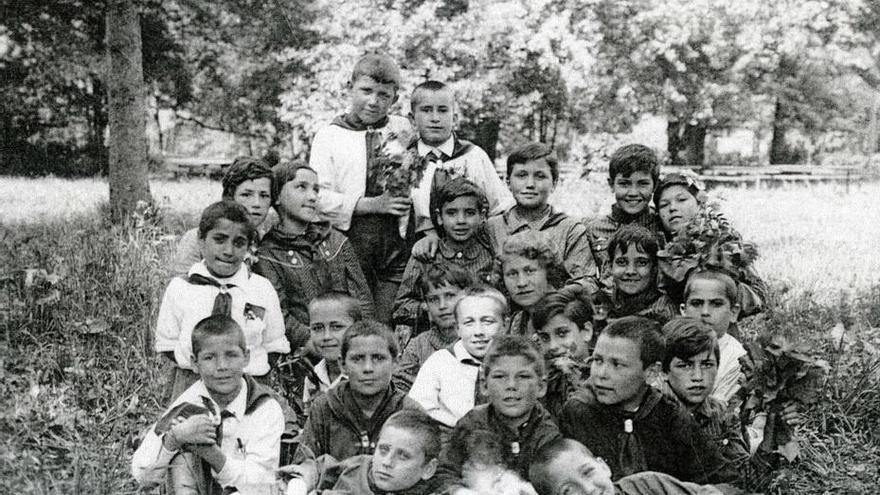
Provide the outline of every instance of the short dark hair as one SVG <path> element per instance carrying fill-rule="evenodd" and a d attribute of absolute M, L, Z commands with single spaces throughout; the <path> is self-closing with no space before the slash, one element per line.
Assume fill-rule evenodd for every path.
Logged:
<path fill-rule="evenodd" d="M 656 320 L 639 316 L 627 316 L 611 321 L 603 330 L 601 336 L 624 338 L 637 343 L 640 350 L 640 358 L 645 368 L 655 363 L 662 362 L 666 351 L 660 325 Z"/>
<path fill-rule="evenodd" d="M 425 461 L 438 458 L 441 450 L 440 431 L 437 421 L 432 418 L 422 411 L 417 409 L 403 409 L 389 416 L 381 428 L 393 427 L 405 430 L 420 437 L 422 441 L 422 446 L 425 456 Z"/>
<path fill-rule="evenodd" d="M 647 228 L 637 224 L 628 224 L 620 227 L 611 237 L 607 245 L 607 252 L 609 261 L 613 261 L 618 250 L 624 255 L 631 245 L 636 247 L 639 251 L 649 256 L 656 266 L 657 260 L 657 254 L 659 250 L 659 243 L 658 236 Z"/>
<path fill-rule="evenodd" d="M 302 161 L 296 159 L 296 161 L 280 163 L 273 168 L 272 197 L 272 204 L 277 209 L 278 201 L 281 191 L 288 182 L 295 179 L 299 170 L 307 170 L 317 174 L 315 170 Z"/>
<path fill-rule="evenodd" d="M 198 232 L 199 239 L 205 239 L 209 231 L 216 227 L 221 219 L 225 219 L 233 223 L 244 225 L 246 235 L 250 243 L 256 238 L 256 230 L 252 223 L 250 214 L 244 206 L 232 200 L 224 200 L 212 204 L 203 210 L 199 223 Z"/>
<path fill-rule="evenodd" d="M 556 251 L 551 246 L 545 233 L 529 230 L 510 235 L 503 243 L 498 258 L 502 275 L 504 262 L 513 257 L 521 257 L 539 262 L 546 269 L 548 282 L 553 288 L 560 288 L 568 277 Z"/>
<path fill-rule="evenodd" d="M 368 53 L 361 57 L 355 64 L 352 71 L 350 82 L 353 83 L 359 78 L 363 76 L 369 77 L 381 84 L 393 84 L 395 88 L 399 88 L 401 84 L 401 77 L 400 70 L 396 62 L 388 55 L 382 52 L 377 51 Z"/>
<path fill-rule="evenodd" d="M 559 175 L 559 170 L 558 159 L 554 151 L 548 146 L 542 143 L 532 142 L 514 149 L 508 157 L 506 167 L 507 178 L 511 176 L 514 166 L 536 160 L 544 159 L 550 169 L 552 179 L 554 184 L 558 181 Z"/>
<path fill-rule="evenodd" d="M 687 360 L 698 354 L 708 351 L 712 352 L 718 361 L 720 357 L 720 350 L 714 329 L 697 318 L 687 317 L 678 317 L 671 320 L 662 327 L 662 332 L 665 338 L 666 351 L 662 363 L 663 371 L 668 372 L 673 358 L 678 358 L 682 360 Z"/>
<path fill-rule="evenodd" d="M 410 102 L 411 110 L 414 114 L 422 92 L 436 92 L 448 90 L 453 93 L 453 105 L 455 100 L 454 92 L 452 92 L 450 87 L 445 83 L 435 80 L 427 80 L 417 85 L 411 93 Z"/>
<path fill-rule="evenodd" d="M 545 295 L 537 304 L 531 316 L 531 321 L 534 328 L 539 330 L 547 325 L 552 318 L 561 315 L 575 323 L 581 331 L 588 323 L 592 323 L 593 313 L 592 307 L 588 301 L 573 296 L 566 292 L 554 291 Z"/>
<path fill-rule="evenodd" d="M 575 440 L 566 438 L 558 438 L 541 446 L 536 452 L 529 466 L 528 477 L 530 481 L 539 495 L 552 495 L 555 493 L 556 485 L 551 467 L 554 461 L 562 454 L 568 451 L 575 451 L 589 458 L 595 457 L 591 451 L 581 443 Z"/>
<path fill-rule="evenodd" d="M 362 320 L 355 323 L 346 330 L 343 336 L 341 347 L 341 355 L 342 361 L 345 361 L 346 356 L 350 348 L 351 342 L 354 338 L 376 336 L 385 340 L 392 358 L 396 359 L 398 354 L 398 347 L 397 340 L 391 330 L 385 325 L 376 321 L 370 320 Z"/>
<path fill-rule="evenodd" d="M 355 322 L 363 320 L 363 314 L 360 301 L 347 293 L 339 291 L 328 291 L 314 298 L 309 302 L 308 306 L 309 310 L 314 304 L 327 302 L 339 304 L 342 308 L 343 312 Z"/>
<path fill-rule="evenodd" d="M 429 264 L 420 275 L 418 282 L 423 294 L 427 294 L 431 289 L 441 287 L 448 284 L 463 290 L 473 286 L 474 280 L 470 272 L 463 267 L 455 264 L 435 261 Z"/>
<path fill-rule="evenodd" d="M 431 222 L 438 236 L 443 237 L 445 233 L 439 221 L 440 213 L 445 205 L 461 197 L 472 197 L 476 199 L 477 208 L 482 216 L 486 216 L 488 209 L 488 200 L 483 190 L 475 183 L 463 177 L 459 177 L 446 182 L 438 188 L 431 190 L 429 201 L 430 216 Z"/>
<path fill-rule="evenodd" d="M 502 357 L 523 357 L 532 365 L 535 372 L 543 379 L 546 375 L 546 370 L 543 356 L 539 352 L 531 341 L 524 336 L 516 335 L 501 335 L 494 337 L 482 361 L 482 372 L 484 376 L 488 376 L 494 364 Z"/>
<path fill-rule="evenodd" d="M 241 156 L 234 159 L 232 164 L 226 172 L 222 180 L 223 191 L 222 194 L 222 199 L 227 200 L 232 200 L 239 185 L 246 181 L 267 178 L 270 180 L 270 193 L 272 190 L 271 183 L 273 180 L 273 173 L 270 167 L 263 159 L 247 156 Z"/>
<path fill-rule="evenodd" d="M 229 316 L 222 314 L 214 314 L 201 320 L 195 325 L 191 334 L 191 345 L 193 356 L 197 357 L 205 340 L 211 337 L 224 336 L 233 336 L 238 342 L 239 346 L 243 351 L 247 350 L 246 342 L 243 331 L 239 324 Z"/>
<path fill-rule="evenodd" d="M 724 293 L 731 306 L 739 304 L 738 287 L 736 280 L 729 274 L 719 270 L 705 269 L 692 270 L 688 275 L 684 290 L 684 299 L 686 302 L 690 295 L 694 280 L 714 280 L 724 285 Z"/>
<path fill-rule="evenodd" d="M 635 172 L 643 172 L 649 174 L 655 186 L 658 184 L 660 172 L 660 162 L 655 152 L 650 148 L 641 144 L 630 144 L 618 148 L 613 154 L 610 160 L 609 167 L 609 178 L 612 182 L 617 175 L 628 176 Z"/>

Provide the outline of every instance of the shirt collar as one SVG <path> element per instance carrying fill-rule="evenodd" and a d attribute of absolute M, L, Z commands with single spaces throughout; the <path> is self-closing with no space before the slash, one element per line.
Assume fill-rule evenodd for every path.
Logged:
<path fill-rule="evenodd" d="M 516 232 L 525 227 L 533 228 L 538 231 L 548 220 L 553 213 L 553 209 L 552 206 L 548 205 L 545 210 L 544 215 L 537 220 L 532 222 L 528 221 L 517 213 L 516 207 L 511 208 L 507 217 L 507 221 L 509 232 Z"/>
<path fill-rule="evenodd" d="M 456 341 L 452 348 L 454 354 L 457 361 L 466 364 L 471 364 L 480 363 L 480 361 L 472 356 L 465 348 L 462 341 L 460 339 Z"/>
<path fill-rule="evenodd" d="M 331 382 L 329 376 L 326 359 L 321 359 L 318 364 L 314 366 L 314 370 L 316 375 L 323 384 L 330 388 L 338 384 L 342 380 L 347 378 L 345 374 L 341 373 L 337 376 L 336 380 Z"/>
<path fill-rule="evenodd" d="M 480 244 L 476 240 L 476 234 L 471 239 L 462 244 L 456 243 L 445 238 L 440 240 L 438 250 L 441 256 L 445 259 L 463 258 L 469 260 L 475 260 L 479 255 L 479 250 Z"/>
<path fill-rule="evenodd" d="M 243 263 L 235 274 L 227 278 L 220 278 L 216 277 L 209 272 L 203 260 L 192 266 L 187 274 L 190 275 L 199 274 L 213 279 L 224 285 L 233 285 L 240 288 L 246 285 L 250 275 L 247 266 Z"/>
<path fill-rule="evenodd" d="M 241 387 L 238 394 L 224 409 L 235 415 L 235 416 L 239 421 L 243 418 L 247 404 L 248 385 L 246 381 L 242 376 L 241 381 Z M 199 395 L 208 399 L 217 407 L 218 414 L 222 409 L 213 399 L 205 386 L 203 381 L 199 380 Z"/>
<path fill-rule="evenodd" d="M 425 143 L 420 139 L 417 144 L 418 155 L 423 157 L 432 151 L 436 150 L 447 157 L 451 157 L 454 151 L 455 143 L 454 136 L 450 136 L 450 138 L 439 146 L 431 146 Z"/>

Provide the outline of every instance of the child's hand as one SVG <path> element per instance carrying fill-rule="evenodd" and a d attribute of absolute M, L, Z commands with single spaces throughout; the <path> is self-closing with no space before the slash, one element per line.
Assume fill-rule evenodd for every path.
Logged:
<path fill-rule="evenodd" d="M 805 419 L 801 413 L 799 405 L 797 402 L 789 402 L 784 408 L 781 415 L 782 419 L 788 426 L 793 427 L 804 425 Z"/>
<path fill-rule="evenodd" d="M 425 263 L 429 262 L 434 259 L 439 245 L 439 239 L 436 233 L 432 230 L 427 232 L 424 238 L 415 243 L 411 253 L 413 258 L 420 262 Z"/>
<path fill-rule="evenodd" d="M 380 196 L 370 198 L 362 197 L 356 205 L 356 210 L 366 213 L 383 214 L 388 214 L 396 216 L 403 216 L 408 213 L 412 202 L 410 198 L 403 196 L 392 196 L 387 191 Z"/>
<path fill-rule="evenodd" d="M 292 464 L 280 467 L 276 470 L 276 474 L 283 479 L 293 480 L 297 479 L 302 481 L 302 483 L 296 483 L 294 485 L 305 486 L 306 490 L 309 490 L 317 484 L 318 474 L 314 466 L 303 464 Z"/>
<path fill-rule="evenodd" d="M 216 426 L 209 416 L 202 414 L 192 416 L 172 425 L 171 430 L 172 436 L 180 446 L 194 444 L 214 444 L 216 441 Z"/>
<path fill-rule="evenodd" d="M 572 373 L 576 363 L 571 357 L 567 356 L 561 356 L 555 358 L 551 360 L 551 365 L 562 373 L 567 375 Z"/>

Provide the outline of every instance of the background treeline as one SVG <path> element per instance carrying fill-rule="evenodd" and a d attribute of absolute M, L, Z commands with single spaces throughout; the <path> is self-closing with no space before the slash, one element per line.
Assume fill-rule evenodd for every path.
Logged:
<path fill-rule="evenodd" d="M 837 152 L 871 154 L 878 150 L 878 113 L 880 107 L 880 0 L 775 1 L 749 0 L 384 0 L 141 0 L 139 6 L 148 119 L 153 126 L 151 152 L 156 157 L 166 148 L 163 119 L 178 125 L 228 133 L 242 141 L 245 151 L 260 153 L 273 149 L 284 157 L 305 156 L 314 128 L 344 108 L 345 69 L 367 49 L 383 49 L 399 60 L 410 86 L 427 77 L 452 81 L 461 98 L 461 132 L 495 155 L 525 139 L 552 143 L 565 158 L 587 162 L 605 155 L 614 134 L 627 132 L 645 115 L 661 116 L 666 121 L 667 155 L 671 164 L 713 165 L 719 157 L 706 158 L 706 139 L 738 128 L 770 143 L 765 151 L 746 150 L 742 153 L 764 163 L 814 162 L 818 154 Z M 104 1 L 67 0 L 45 1 L 1 0 L 0 19 L 0 174 L 88 175 L 106 171 L 107 69 Z"/>

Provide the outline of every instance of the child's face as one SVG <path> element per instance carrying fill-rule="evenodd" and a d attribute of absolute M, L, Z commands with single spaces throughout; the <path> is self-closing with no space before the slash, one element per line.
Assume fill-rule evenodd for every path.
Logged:
<path fill-rule="evenodd" d="M 562 357 L 568 357 L 579 361 L 587 359 L 588 344 L 592 336 L 592 325 L 588 323 L 584 329 L 579 328 L 577 324 L 562 314 L 558 314 L 550 319 L 545 326 L 536 332 L 546 358 L 551 360 Z"/>
<path fill-rule="evenodd" d="M 271 180 L 265 176 L 260 178 L 254 179 L 244 181 L 237 186 L 233 196 L 234 201 L 246 207 L 251 216 L 253 225 L 258 226 L 263 223 L 268 213 L 271 203 Z"/>
<path fill-rule="evenodd" d="M 632 295 L 639 294 L 650 288 L 652 283 L 655 283 L 654 274 L 654 262 L 649 255 L 641 251 L 634 245 L 628 245 L 625 254 L 619 247 L 616 251 L 611 263 L 611 274 L 615 288 L 625 294 Z"/>
<path fill-rule="evenodd" d="M 504 283 L 512 301 L 524 308 L 531 308 L 547 293 L 550 287 L 547 277 L 547 270 L 539 261 L 519 256 L 512 256 L 505 259 L 502 267 Z"/>
<path fill-rule="evenodd" d="M 484 356 L 495 335 L 503 331 L 505 324 L 504 317 L 500 314 L 499 303 L 487 297 L 473 296 L 467 296 L 460 301 L 458 305 L 457 321 L 458 335 L 466 351 L 475 358 L 480 359 Z"/>
<path fill-rule="evenodd" d="M 626 176 L 619 174 L 609 181 L 618 207 L 628 214 L 633 215 L 640 213 L 649 207 L 649 203 L 653 193 L 655 184 L 650 174 L 646 172 L 637 171 Z"/>
<path fill-rule="evenodd" d="M 535 364 L 531 362 L 524 356 L 501 356 L 493 362 L 491 368 L 486 371 L 486 376 L 482 384 L 485 393 L 496 412 L 509 420 L 507 425 L 518 426 L 525 422 L 539 398 L 543 397 L 546 391 L 546 383 L 543 377 L 539 376 L 535 369 Z"/>
<path fill-rule="evenodd" d="M 438 146 L 444 143 L 451 137 L 455 121 L 455 106 L 452 91 L 447 89 L 436 91 L 420 90 L 417 95 L 418 99 L 417 103 L 413 109 L 412 118 L 420 139 L 430 146 Z"/>
<path fill-rule="evenodd" d="M 472 196 L 461 196 L 441 206 L 438 221 L 446 235 L 452 240 L 458 242 L 464 242 L 471 239 L 484 219 L 482 210 L 480 209 L 478 199 Z"/>
<path fill-rule="evenodd" d="M 691 220 L 696 216 L 700 209 L 700 205 L 697 200 L 684 185 L 673 185 L 666 188 L 662 191 L 658 205 L 659 209 L 658 213 L 662 222 L 665 231 L 671 233 L 677 232 Z"/>
<path fill-rule="evenodd" d="M 430 479 L 436 471 L 437 459 L 426 459 L 423 444 L 424 440 L 418 435 L 405 429 L 394 426 L 386 426 L 381 430 L 372 459 L 371 473 L 373 480 L 378 488 L 384 492 L 397 492 L 411 488 L 420 481 Z"/>
<path fill-rule="evenodd" d="M 387 115 L 390 107 L 396 99 L 396 87 L 393 83 L 382 84 L 368 76 L 360 76 L 350 84 L 349 92 L 351 100 L 351 113 L 357 116 L 359 120 L 365 124 L 372 124 L 384 119 Z"/>
<path fill-rule="evenodd" d="M 438 287 L 431 286 L 425 297 L 425 302 L 430 320 L 439 328 L 444 329 L 451 329 L 455 327 L 455 306 L 465 293 L 464 289 L 458 287 L 447 283 Z"/>
<path fill-rule="evenodd" d="M 317 176 L 313 171 L 305 169 L 298 169 L 294 178 L 283 185 L 277 200 L 285 217 L 304 224 L 318 221 L 318 206 L 319 186 Z"/>
<path fill-rule="evenodd" d="M 689 405 L 697 405 L 703 402 L 711 393 L 718 369 L 718 364 L 714 354 L 710 349 L 684 360 L 677 357 L 672 358 L 667 375 L 668 384 L 680 400 Z"/>
<path fill-rule="evenodd" d="M 320 301 L 309 305 L 310 338 L 314 347 L 322 358 L 331 361 L 338 361 L 340 357 L 342 338 L 346 329 L 354 323 L 353 319 L 345 312 L 345 308 L 339 303 L 332 301 Z"/>
<path fill-rule="evenodd" d="M 719 338 L 727 333 L 729 326 L 737 321 L 740 309 L 738 304 L 732 304 L 726 295 L 725 284 L 720 281 L 708 279 L 696 279 L 690 286 L 690 291 L 685 302 L 682 306 L 682 313 L 686 316 L 698 318 L 713 328 Z"/>
<path fill-rule="evenodd" d="M 204 239 L 200 239 L 200 246 L 203 259 L 208 270 L 213 276 L 220 278 L 230 277 L 238 271 L 247 252 L 249 244 L 246 226 L 240 223 L 233 222 L 225 218 L 220 218 L 206 234 Z"/>
<path fill-rule="evenodd" d="M 549 470 L 551 478 L 559 481 L 555 484 L 556 488 L 553 493 L 569 495 L 614 495 L 615 491 L 612 481 L 610 469 L 604 461 L 576 450 L 568 449 L 559 454 L 552 462 Z"/>
<path fill-rule="evenodd" d="M 202 342 L 198 353 L 192 357 L 192 362 L 197 372 L 214 399 L 219 403 L 223 402 L 227 403 L 236 397 L 240 391 L 243 372 L 249 361 L 249 353 L 247 349 L 243 348 L 241 340 L 232 334 L 206 337 Z"/>
<path fill-rule="evenodd" d="M 636 341 L 622 337 L 610 337 L 602 333 L 598 339 L 591 358 L 590 379 L 598 400 L 601 404 L 618 406 L 627 411 L 637 410 L 647 388 L 648 372 L 641 359 L 639 345 Z"/>
<path fill-rule="evenodd" d="M 555 187 L 550 166 L 545 159 L 540 159 L 514 165 L 508 178 L 508 185 L 519 207 L 527 209 L 540 209 L 545 207 Z"/>
<path fill-rule="evenodd" d="M 384 338 L 374 335 L 360 336 L 351 339 L 347 353 L 344 357 L 343 366 L 346 375 L 353 390 L 363 396 L 374 396 L 387 390 L 395 365 L 395 361 L 389 350 L 389 344 Z"/>

